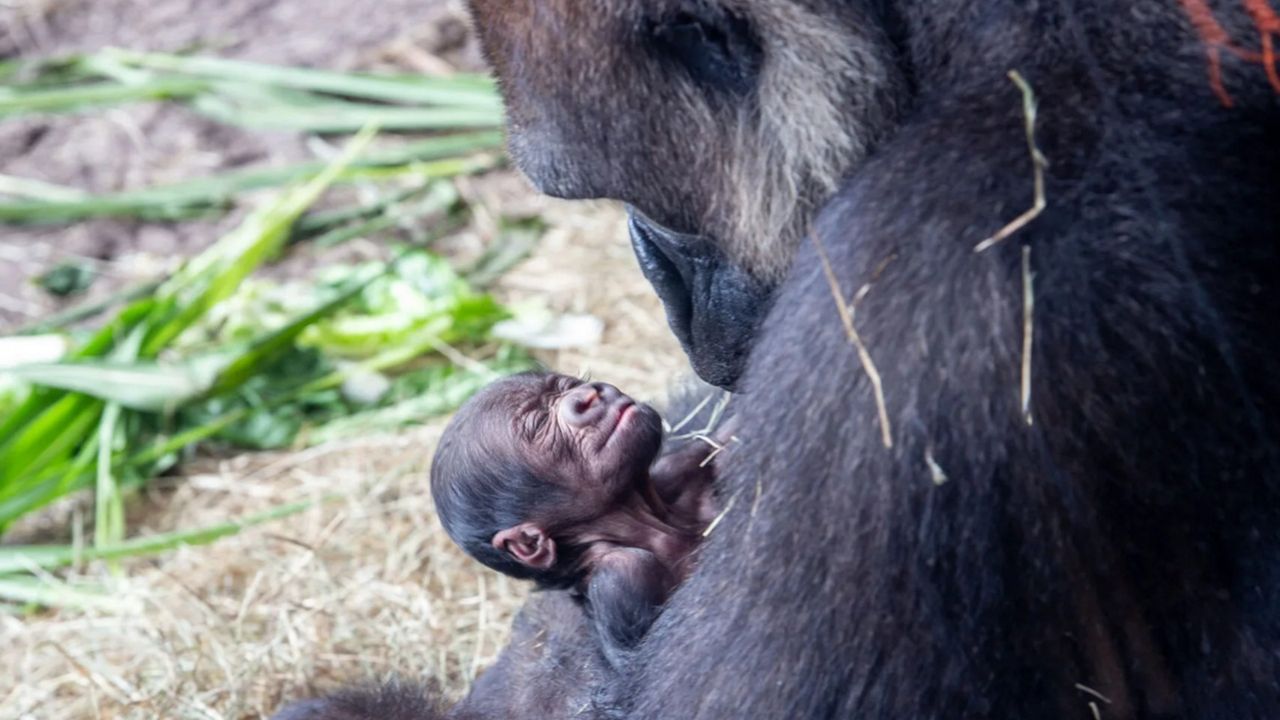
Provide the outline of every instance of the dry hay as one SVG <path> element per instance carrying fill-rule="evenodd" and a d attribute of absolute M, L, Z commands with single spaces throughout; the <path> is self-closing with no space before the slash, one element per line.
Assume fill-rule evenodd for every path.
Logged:
<path fill-rule="evenodd" d="M 510 617 L 527 589 L 464 558 L 449 542 L 434 517 L 425 478 L 428 461 L 443 422 L 411 431 L 291 454 L 260 454 L 188 464 L 182 477 L 161 482 L 131 506 L 131 527 L 138 533 L 204 526 L 287 502 L 338 496 L 295 517 L 250 530 L 207 547 L 189 548 L 158 558 L 125 563 L 117 584 L 119 596 L 137 598 L 142 611 L 124 616 L 62 610 L 25 617 L 0 615 L 0 718 L 255 718 L 270 714 L 284 700 L 322 692 L 344 683 L 393 675 L 438 683 L 449 695 L 458 695 L 502 648 Z M 660 307 L 638 271 L 625 240 L 621 212 L 610 207 L 567 206 L 531 197 L 527 190 L 468 188 L 479 204 L 530 202 L 551 224 L 535 255 L 507 275 L 498 290 L 506 299 L 543 296 L 558 310 L 595 313 L 607 323 L 600 346 L 546 354 L 543 362 L 566 372 L 588 371 L 642 397 L 655 397 L 684 366 L 662 318 Z M 110 569 L 95 564 L 71 579 L 109 580 Z M 69 512 L 64 508 L 46 513 L 45 521 L 55 528 Z M 482 242 L 487 229 L 479 221 L 473 241 Z"/>

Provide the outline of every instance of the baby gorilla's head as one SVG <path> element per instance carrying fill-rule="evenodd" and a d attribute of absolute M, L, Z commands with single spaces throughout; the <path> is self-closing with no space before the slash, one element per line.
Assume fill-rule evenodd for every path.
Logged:
<path fill-rule="evenodd" d="M 636 402 L 612 386 L 549 373 L 524 373 L 492 383 L 465 404 L 445 429 L 431 467 L 431 488 L 437 511 L 445 530 L 467 553 L 487 566 L 512 577 L 531 579 L 546 587 L 569 587 L 579 582 L 585 569 L 579 561 L 581 548 L 572 538 L 629 497 L 644 490 L 649 468 L 662 444 L 661 419 L 651 407 Z"/>

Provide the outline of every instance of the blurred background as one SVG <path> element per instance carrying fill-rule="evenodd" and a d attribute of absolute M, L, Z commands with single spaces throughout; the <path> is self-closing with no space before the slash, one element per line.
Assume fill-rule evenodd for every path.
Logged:
<path fill-rule="evenodd" d="M 0 718 L 258 718 L 286 701 L 353 682 L 395 676 L 429 682 L 456 697 L 499 652 L 525 588 L 462 558 L 439 529 L 427 490 L 426 467 L 448 413 L 486 381 L 537 364 L 607 380 L 642 398 L 658 398 L 686 366 L 626 242 L 621 212 L 610 204 L 560 203 L 537 196 L 503 157 L 500 103 L 469 30 L 462 2 L 453 0 L 0 0 Z"/>

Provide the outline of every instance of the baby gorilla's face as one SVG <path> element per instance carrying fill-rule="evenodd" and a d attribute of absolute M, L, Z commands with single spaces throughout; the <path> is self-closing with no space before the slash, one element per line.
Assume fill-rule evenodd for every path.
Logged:
<path fill-rule="evenodd" d="M 635 401 L 610 384 L 589 383 L 562 374 L 523 379 L 513 425 L 516 450 L 535 473 L 570 490 L 581 502 L 579 509 L 585 516 L 607 509 L 618 495 L 634 488 L 647 477 L 648 469 L 660 449 L 662 438 L 661 418 L 652 407 Z"/>

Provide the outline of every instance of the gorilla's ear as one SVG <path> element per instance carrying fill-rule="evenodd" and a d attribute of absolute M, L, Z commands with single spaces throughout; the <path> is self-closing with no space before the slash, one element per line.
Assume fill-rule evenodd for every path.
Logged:
<path fill-rule="evenodd" d="M 540 570 L 547 570 L 555 566 L 556 558 L 555 541 L 539 526 L 533 523 L 522 523 L 496 533 L 492 540 L 493 547 L 508 554 L 523 565 Z"/>

